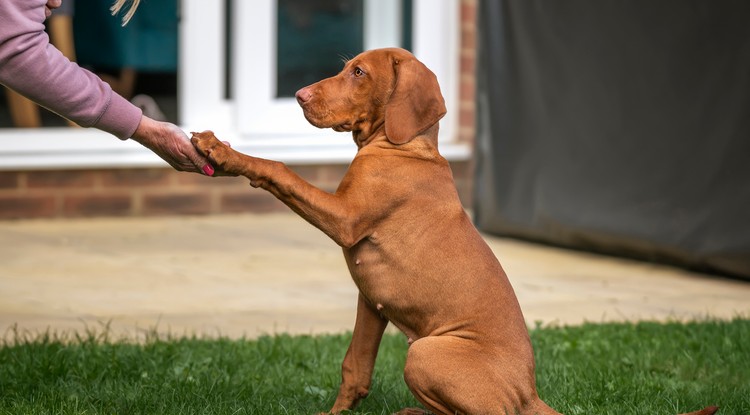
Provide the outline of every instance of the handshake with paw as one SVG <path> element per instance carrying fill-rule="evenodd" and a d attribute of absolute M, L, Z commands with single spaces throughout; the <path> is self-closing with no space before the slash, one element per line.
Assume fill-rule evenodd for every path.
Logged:
<path fill-rule="evenodd" d="M 220 141 L 210 129 L 202 132 L 191 132 L 191 137 L 190 141 L 198 152 L 209 160 L 211 164 L 204 167 L 204 173 L 209 176 L 236 176 L 240 173 L 230 171 L 226 169 L 226 160 L 232 156 L 235 151 L 231 149 L 231 144 L 227 141 Z"/>

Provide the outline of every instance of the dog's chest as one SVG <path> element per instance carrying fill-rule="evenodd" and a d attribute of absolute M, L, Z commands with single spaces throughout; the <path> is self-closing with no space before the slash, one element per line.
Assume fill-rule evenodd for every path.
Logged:
<path fill-rule="evenodd" d="M 352 278 L 362 294 L 374 303 L 391 304 L 399 291 L 401 282 L 399 278 L 400 257 L 386 244 L 381 243 L 376 234 L 374 236 L 363 240 L 352 248 L 344 250 L 344 255 Z"/>
<path fill-rule="evenodd" d="M 419 269 L 421 262 L 415 260 L 412 250 L 402 244 L 389 244 L 376 238 L 363 241 L 350 249 L 345 249 L 344 254 L 350 273 L 362 296 L 382 317 L 388 320 L 408 336 L 410 340 L 415 340 L 430 332 L 434 326 L 435 306 L 433 292 L 437 287 L 433 284 L 423 285 L 419 282 L 422 274 Z M 399 240 L 392 238 L 387 241 Z"/>

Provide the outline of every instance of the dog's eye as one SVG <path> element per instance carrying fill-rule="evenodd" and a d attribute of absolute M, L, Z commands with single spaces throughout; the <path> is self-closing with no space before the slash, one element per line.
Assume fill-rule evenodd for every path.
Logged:
<path fill-rule="evenodd" d="M 363 70 L 361 68 L 357 67 L 356 66 L 353 73 L 355 77 L 360 77 L 364 75 L 365 74 Z"/>

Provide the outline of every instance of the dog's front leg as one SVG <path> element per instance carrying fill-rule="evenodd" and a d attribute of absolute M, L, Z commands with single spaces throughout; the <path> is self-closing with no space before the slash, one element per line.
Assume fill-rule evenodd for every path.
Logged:
<path fill-rule="evenodd" d="M 383 333 L 388 323 L 360 294 L 358 299 L 357 316 L 351 342 L 342 364 L 342 381 L 337 398 L 330 412 L 336 415 L 342 411 L 354 409 L 358 402 L 369 394 L 371 380 L 376 358 Z"/>
<path fill-rule="evenodd" d="M 254 157 L 237 152 L 217 139 L 210 130 L 200 133 L 193 133 L 192 142 L 195 147 L 225 173 L 243 176 L 249 179 L 252 186 L 262 188 L 270 192 L 303 218 L 325 233 L 342 247 L 351 247 L 364 237 L 369 228 L 367 215 L 363 214 L 363 209 L 356 206 L 356 199 L 342 194 L 330 194 L 319 189 L 302 179 L 282 163 Z"/>

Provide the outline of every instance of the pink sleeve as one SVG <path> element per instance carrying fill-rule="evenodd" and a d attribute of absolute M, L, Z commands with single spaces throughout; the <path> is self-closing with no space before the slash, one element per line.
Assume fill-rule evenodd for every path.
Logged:
<path fill-rule="evenodd" d="M 111 90 L 109 86 L 94 74 L 71 62 L 49 43 L 49 39 L 44 30 L 44 6 L 48 0 L 0 0 L 0 83 L 26 96 L 41 105 L 71 120 L 84 127 L 94 127 L 110 133 L 122 139 L 128 138 L 134 133 L 141 119 L 141 110 Z"/>

